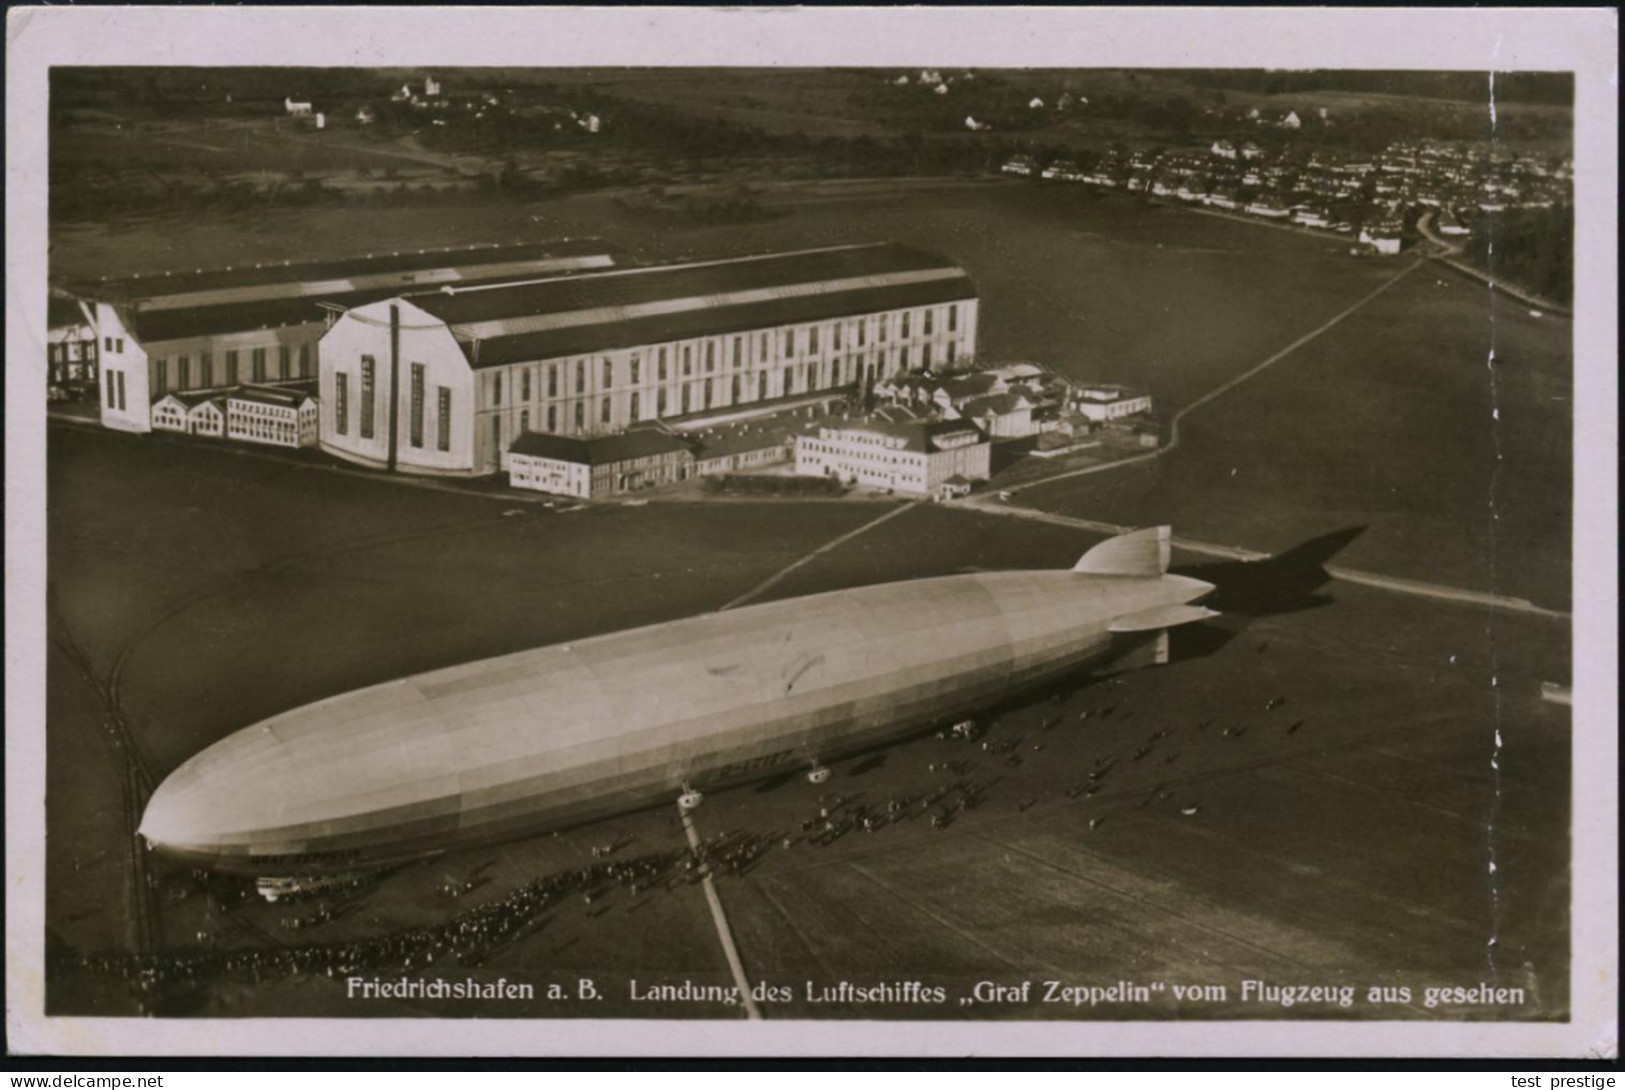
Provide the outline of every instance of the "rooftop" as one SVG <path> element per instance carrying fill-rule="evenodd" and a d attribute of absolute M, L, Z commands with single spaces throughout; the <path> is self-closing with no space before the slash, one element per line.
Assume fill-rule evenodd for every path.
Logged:
<path fill-rule="evenodd" d="M 855 431 L 884 435 L 903 440 L 902 449 L 917 452 L 933 453 L 953 445 L 952 439 L 973 437 L 978 442 L 985 439 L 981 429 L 968 420 L 952 420 L 895 422 L 883 419 L 862 417 L 847 419 L 833 418 L 818 422 L 820 427 L 841 431 Z"/>
<path fill-rule="evenodd" d="M 620 434 L 591 438 L 578 438 L 531 432 L 527 432 L 513 442 L 509 452 L 592 466 L 607 465 L 666 453 L 690 451 L 690 445 L 682 439 L 659 430 L 643 429 Z"/>
<path fill-rule="evenodd" d="M 781 325 L 976 297 L 975 286 L 963 270 L 942 256 L 896 243 L 879 243 L 622 270 L 408 296 L 412 303 L 451 325 L 472 365 L 484 367 L 710 335 L 762 329 Z"/>
<path fill-rule="evenodd" d="M 288 264 L 141 277 L 76 286 L 79 296 L 118 304 L 134 337 L 146 343 L 319 322 L 326 318 L 322 303 L 346 308 L 397 296 L 408 290 L 436 284 L 476 285 L 510 281 L 524 275 L 555 275 L 613 266 L 614 260 L 599 240 L 563 240 L 555 242 L 425 251 L 320 263 Z"/>

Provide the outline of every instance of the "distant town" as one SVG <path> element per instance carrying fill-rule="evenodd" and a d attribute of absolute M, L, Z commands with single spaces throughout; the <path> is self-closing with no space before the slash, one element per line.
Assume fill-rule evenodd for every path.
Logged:
<path fill-rule="evenodd" d="M 1078 183 L 1181 202 L 1353 237 L 1375 254 L 1393 255 L 1416 237 L 1406 213 L 1417 213 L 1425 227 L 1448 239 L 1471 235 L 1486 214 L 1552 208 L 1572 202 L 1572 158 L 1541 158 L 1490 148 L 1426 144 L 1392 144 L 1374 157 L 1332 152 L 1269 152 L 1253 141 L 1215 140 L 1206 154 L 1167 152 L 1108 153 L 1085 165 L 1076 159 L 1042 159 L 1028 154 L 1015 155 L 1001 166 L 1005 174 Z M 1267 123 L 1290 132 L 1302 127 L 1298 113 L 1290 112 Z"/>

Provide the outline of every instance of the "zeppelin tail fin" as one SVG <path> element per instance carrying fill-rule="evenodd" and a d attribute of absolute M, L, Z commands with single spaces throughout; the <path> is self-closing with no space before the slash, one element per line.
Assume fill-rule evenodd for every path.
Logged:
<path fill-rule="evenodd" d="M 1176 626 L 1201 621 L 1220 616 L 1219 612 L 1194 604 L 1165 605 L 1118 617 L 1110 623 L 1108 631 L 1115 634 L 1124 634 L 1163 630 Z"/>
<path fill-rule="evenodd" d="M 1170 526 L 1156 526 L 1120 535 L 1101 542 L 1086 552 L 1073 567 L 1072 571 L 1080 574 L 1156 577 L 1166 573 L 1170 562 L 1171 544 Z"/>

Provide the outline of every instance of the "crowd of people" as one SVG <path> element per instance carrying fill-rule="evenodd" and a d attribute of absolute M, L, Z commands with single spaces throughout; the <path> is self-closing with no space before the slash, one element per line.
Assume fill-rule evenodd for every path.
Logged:
<path fill-rule="evenodd" d="M 160 993 L 225 977 L 255 983 L 304 975 L 335 977 L 423 968 L 453 958 L 460 967 L 480 966 L 500 948 L 536 928 L 547 914 L 578 898 L 592 918 L 608 910 L 607 900 L 619 890 L 633 899 L 714 878 L 748 875 L 773 849 L 825 848 L 854 833 L 873 834 L 888 826 L 921 821 L 940 831 L 985 802 L 1002 777 L 977 780 L 971 775 L 985 757 L 1016 766 L 1024 743 L 1035 752 L 1045 747 L 1036 735 L 993 737 L 967 721 L 937 735 L 958 752 L 945 758 L 935 755 L 925 768 L 929 778 L 924 790 L 890 793 L 882 800 L 865 800 L 865 793 L 825 793 L 794 833 L 733 831 L 701 841 L 697 847 L 622 856 L 632 837 L 591 848 L 591 863 L 531 880 L 494 899 L 457 911 L 442 922 L 343 941 L 288 942 L 283 936 L 265 932 L 268 942 L 238 949 L 211 948 L 208 931 L 198 931 L 196 946 L 143 956 L 109 951 L 75 959 L 83 970 L 124 980 L 144 1009 L 151 1009 Z M 278 930 L 299 932 L 319 928 L 347 914 L 362 901 L 378 875 L 319 885 L 293 897 L 310 905 L 309 911 L 280 918 Z M 189 896 L 201 892 L 212 913 L 237 914 L 241 902 L 254 899 L 251 886 L 196 872 L 173 877 L 188 882 Z M 1083 778 L 1062 790 L 1067 801 L 1094 796 L 1121 762 L 1117 754 L 1104 749 L 1094 754 Z M 460 878 L 446 878 L 438 890 L 458 902 L 491 880 L 480 875 L 489 862 Z M 1171 734 L 1158 727 L 1131 751 L 1132 763 L 1148 758 Z M 1111 717 L 1119 708 L 1110 704 L 1077 713 L 1076 724 Z M 1045 736 L 1064 720 L 1048 713 L 1037 729 Z M 1158 785 L 1140 806 L 1159 800 L 1169 788 Z M 1186 818 L 1199 812 L 1194 805 L 1180 806 Z M 1241 727 L 1225 728 L 1225 737 L 1240 737 Z M 1276 711 L 1285 701 L 1275 697 L 1265 711 Z M 1018 807 L 1023 813 L 1038 800 L 1033 795 Z M 1206 719 L 1194 725 L 1198 735 L 1213 723 Z M 1087 827 L 1097 829 L 1104 817 L 1097 814 Z M 1303 724 L 1300 718 L 1287 729 L 1290 734 Z"/>

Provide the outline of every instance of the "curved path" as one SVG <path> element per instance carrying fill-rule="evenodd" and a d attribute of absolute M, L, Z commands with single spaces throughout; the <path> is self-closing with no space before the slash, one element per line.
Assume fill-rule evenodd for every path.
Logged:
<path fill-rule="evenodd" d="M 1059 480 L 1103 472 L 1157 459 L 1177 449 L 1180 441 L 1180 424 L 1186 415 L 1229 392 L 1335 327 L 1422 265 L 1422 261 L 1416 260 L 1385 280 L 1377 287 L 1320 325 L 1245 371 L 1221 384 L 1178 410 L 1170 420 L 1169 442 L 1152 451 L 1120 460 L 1053 475 L 1007 488 L 1002 491 L 1012 494 Z"/>

